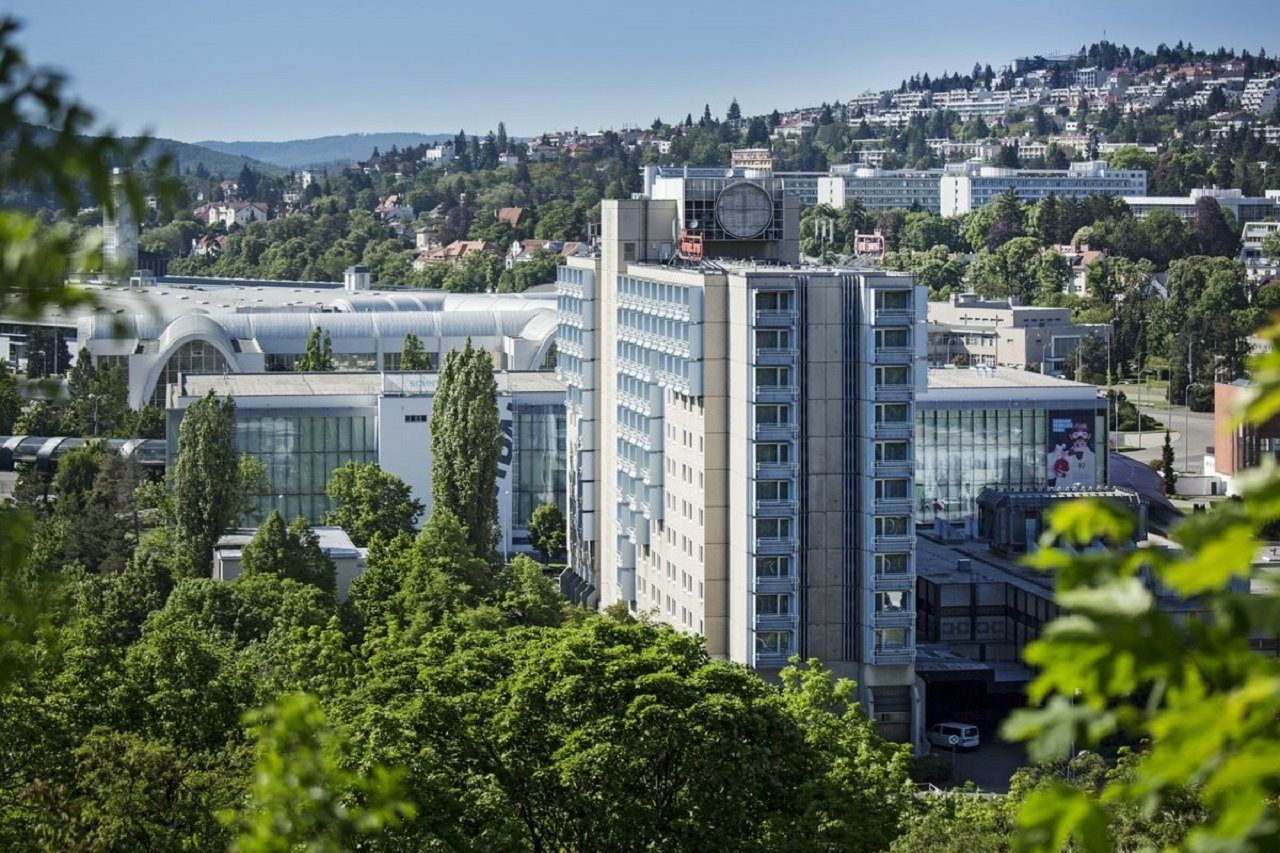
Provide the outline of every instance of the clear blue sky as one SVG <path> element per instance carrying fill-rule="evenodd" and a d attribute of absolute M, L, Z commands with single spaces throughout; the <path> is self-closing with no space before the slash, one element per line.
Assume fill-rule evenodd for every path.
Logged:
<path fill-rule="evenodd" d="M 894 84 L 913 73 L 971 69 L 976 60 L 998 67 L 1016 55 L 1074 49 L 1102 38 L 1150 49 L 1162 41 L 1280 51 L 1280 11 L 1275 0 L 1025 0 L 921 0 L 917 2 L 706 0 L 585 0 L 339 2 L 335 0 L 115 0 L 11 0 L 7 9 L 28 24 L 19 37 L 33 60 L 68 72 L 75 92 L 124 133 L 146 129 L 175 139 L 285 139 L 362 131 L 483 132 L 504 120 L 513 136 L 575 126 L 586 129 L 680 118 L 709 102 L 718 115 L 735 96 L 747 114 L 838 99 Z"/>

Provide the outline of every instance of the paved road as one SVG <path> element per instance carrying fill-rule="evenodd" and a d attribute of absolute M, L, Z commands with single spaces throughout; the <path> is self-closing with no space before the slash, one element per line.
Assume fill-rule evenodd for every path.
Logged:
<path fill-rule="evenodd" d="M 1163 389 L 1146 389 L 1141 386 L 1117 386 L 1140 411 L 1169 426 L 1174 449 L 1177 470 L 1198 472 L 1202 472 L 1205 448 L 1213 445 L 1213 413 L 1188 412 L 1185 407 L 1178 405 L 1172 406 L 1172 417 L 1163 397 Z M 1138 432 L 1117 433 L 1117 439 L 1122 445 L 1142 448 L 1127 454 L 1136 460 L 1144 462 L 1161 457 L 1164 439 L 1163 428 L 1159 431 L 1142 433 L 1140 442 Z"/>
<path fill-rule="evenodd" d="M 1008 793 L 1011 776 L 1021 767 L 1026 766 L 1029 761 L 1022 747 L 993 738 L 986 738 L 978 749 L 955 753 L 955 773 L 953 783 L 959 785 L 966 781 L 974 782 L 981 790 L 996 793 Z M 936 754 L 949 757 L 948 751 L 944 748 L 935 748 Z"/>

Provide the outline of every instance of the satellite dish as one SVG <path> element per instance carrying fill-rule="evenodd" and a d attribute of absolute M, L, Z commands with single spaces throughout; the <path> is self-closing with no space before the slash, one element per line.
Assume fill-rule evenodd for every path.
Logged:
<path fill-rule="evenodd" d="M 760 236 L 773 221 L 773 201 L 769 193 L 757 184 L 744 181 L 728 185 L 720 192 L 715 205 L 716 218 L 720 226 L 730 237 L 738 239 L 751 239 Z"/>

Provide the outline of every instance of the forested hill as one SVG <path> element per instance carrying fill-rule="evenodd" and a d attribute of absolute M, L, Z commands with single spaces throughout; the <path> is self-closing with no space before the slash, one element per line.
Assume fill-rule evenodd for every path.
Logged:
<path fill-rule="evenodd" d="M 199 146 L 239 157 L 249 157 L 287 168 L 340 164 L 345 165 L 353 161 L 366 159 L 374 149 L 387 150 L 393 147 L 404 148 L 453 139 L 453 134 L 426 134 L 411 132 L 387 132 L 383 133 L 358 133 L 274 142 L 266 141 L 220 141 L 214 140 L 198 142 Z"/>
<path fill-rule="evenodd" d="M 189 169 L 195 172 L 202 163 L 210 175 L 232 178 L 238 175 L 246 163 L 255 170 L 269 175 L 282 175 L 287 171 L 271 161 L 263 161 L 247 155 L 241 155 L 214 149 L 201 144 L 194 144 L 166 138 L 152 138 L 149 150 L 159 153 L 167 153 L 175 159 L 175 165 L 179 174 Z M 135 140 L 125 139 L 128 143 Z"/>

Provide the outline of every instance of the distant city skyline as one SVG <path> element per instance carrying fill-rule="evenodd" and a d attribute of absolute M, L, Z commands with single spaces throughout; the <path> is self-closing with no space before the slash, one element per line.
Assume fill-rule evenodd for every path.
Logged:
<path fill-rule="evenodd" d="M 482 11 L 470 5 L 415 7 L 386 14 L 334 0 L 274 0 L 270 4 L 228 0 L 209 10 L 158 0 L 131 0 L 127 15 L 117 5 L 58 0 L 15 0 L 9 12 L 25 23 L 18 40 L 33 62 L 66 72 L 73 91 L 123 134 L 143 131 L 183 140 L 283 140 L 359 132 L 483 133 L 504 121 L 511 135 L 526 136 L 553 129 L 595 129 L 699 115 L 705 102 L 719 116 L 736 96 L 746 115 L 845 99 L 868 89 L 887 88 L 916 73 L 968 72 L 976 61 L 998 68 L 1019 55 L 1071 50 L 1103 39 L 1153 50 L 1160 42 L 1188 41 L 1199 47 L 1280 50 L 1280 19 L 1273 0 L 1243 0 L 1223 5 L 1188 0 L 1056 3 L 979 0 L 961 7 L 939 0 L 898 4 L 818 1 L 802 5 L 739 0 L 730 6 L 652 0 L 639 16 L 635 6 L 585 7 L 556 0 L 532 4 L 492 3 Z"/>

